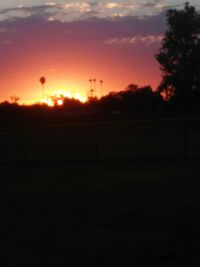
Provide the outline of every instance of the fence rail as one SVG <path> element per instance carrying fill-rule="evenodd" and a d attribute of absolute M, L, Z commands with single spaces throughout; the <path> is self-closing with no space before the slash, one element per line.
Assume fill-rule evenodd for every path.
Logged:
<path fill-rule="evenodd" d="M 97 161 L 120 160 L 145 159 L 195 159 L 200 157 L 200 120 L 184 119 L 169 119 L 167 120 L 125 121 L 117 122 L 78 124 L 49 125 L 25 127 L 22 126 L 18 127 L 0 127 L 0 162 L 36 162 L 83 161 Z"/>

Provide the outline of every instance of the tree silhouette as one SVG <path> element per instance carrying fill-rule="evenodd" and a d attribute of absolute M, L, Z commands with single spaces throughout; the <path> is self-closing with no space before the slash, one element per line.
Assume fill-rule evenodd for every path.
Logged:
<path fill-rule="evenodd" d="M 200 14 L 187 2 L 184 6 L 184 10 L 178 10 L 174 9 L 168 10 L 166 15 L 167 21 L 168 29 L 162 42 L 162 47 L 156 57 L 161 66 L 161 69 L 163 73 L 162 82 L 158 88 L 159 92 L 163 94 L 167 100 L 171 100 L 178 105 L 186 107 L 193 102 L 197 95 L 199 95 L 200 83 Z"/>
<path fill-rule="evenodd" d="M 138 85 L 137 85 L 133 83 L 129 84 L 125 89 L 125 91 L 128 91 L 135 92 L 139 89 Z"/>
<path fill-rule="evenodd" d="M 18 96 L 14 95 L 10 97 L 11 101 L 13 104 L 17 104 L 20 99 Z"/>
<path fill-rule="evenodd" d="M 155 111 L 159 110 L 162 105 L 164 100 L 162 98 L 158 92 L 154 92 L 150 86 L 139 87 L 139 86 L 133 83 L 127 86 L 124 90 L 116 92 L 111 92 L 107 95 L 102 97 L 99 101 L 99 103 L 101 110 L 110 111 L 116 110 L 120 112 L 122 114 L 132 114 L 135 112 L 144 112 Z"/>

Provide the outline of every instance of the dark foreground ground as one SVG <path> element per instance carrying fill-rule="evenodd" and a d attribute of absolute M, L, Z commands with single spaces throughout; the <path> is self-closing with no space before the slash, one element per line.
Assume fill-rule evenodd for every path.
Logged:
<path fill-rule="evenodd" d="M 200 167 L 198 162 L 157 162 L 135 162 L 127 164 L 71 165 L 60 164 L 48 165 L 0 165 L 1 172 L 0 185 L 1 189 L 0 202 L 1 207 L 0 228 L 0 266 L 59 266 L 85 266 L 89 267 L 102 266 L 168 266 L 185 267 L 200 266 Z"/>

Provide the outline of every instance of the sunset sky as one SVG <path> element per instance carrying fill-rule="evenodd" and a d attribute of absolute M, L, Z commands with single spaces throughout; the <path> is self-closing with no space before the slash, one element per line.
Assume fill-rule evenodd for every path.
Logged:
<path fill-rule="evenodd" d="M 44 75 L 47 80 L 44 94 L 49 95 L 64 91 L 69 93 L 87 95 L 89 88 L 89 78 L 97 78 L 97 94 L 100 80 L 104 80 L 103 89 L 103 94 L 116 90 L 122 90 L 130 83 L 135 83 L 141 86 L 150 84 L 155 89 L 161 78 L 159 66 L 154 57 L 158 50 L 164 33 L 166 29 L 165 20 L 165 11 L 170 8 L 182 8 L 185 1 L 177 0 L 138 0 L 122 1 L 118 0 L 104 1 L 87 0 L 83 1 L 69 0 L 57 1 L 33 0 L 2 0 L 0 4 L 0 101 L 10 100 L 10 96 L 15 95 L 19 96 L 22 103 L 31 103 L 42 99 L 42 90 L 38 79 Z M 200 10 L 200 0 L 194 0 L 189 3 Z"/>

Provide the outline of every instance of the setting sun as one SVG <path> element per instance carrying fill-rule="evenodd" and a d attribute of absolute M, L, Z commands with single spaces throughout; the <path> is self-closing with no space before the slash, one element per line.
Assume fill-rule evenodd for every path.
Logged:
<path fill-rule="evenodd" d="M 46 96 L 43 98 L 45 99 L 38 102 L 46 104 L 51 107 L 53 107 L 55 105 L 62 106 L 65 98 L 78 100 L 83 103 L 85 103 L 87 101 L 88 97 L 82 93 L 76 92 L 75 93 L 69 92 L 62 90 L 59 90 L 55 91 L 51 91 L 51 95 Z"/>
<path fill-rule="evenodd" d="M 62 99 L 58 99 L 57 101 L 57 105 L 61 106 L 62 104 L 63 106 L 63 100 Z"/>

